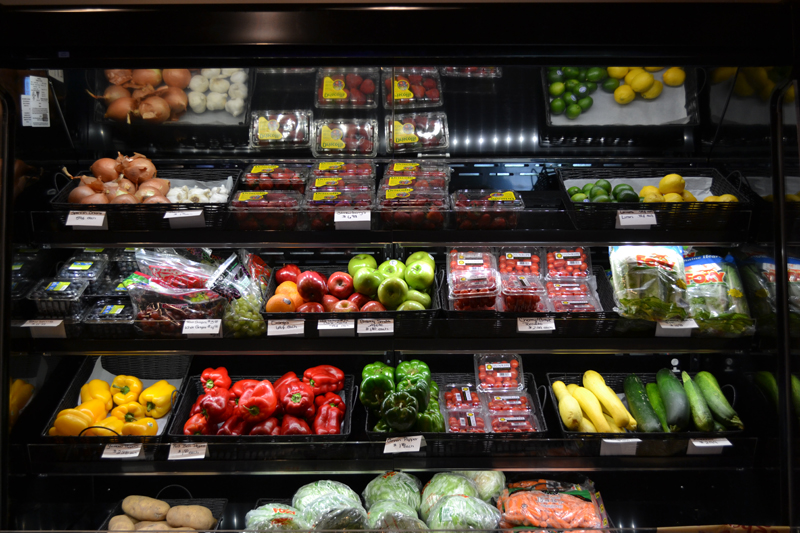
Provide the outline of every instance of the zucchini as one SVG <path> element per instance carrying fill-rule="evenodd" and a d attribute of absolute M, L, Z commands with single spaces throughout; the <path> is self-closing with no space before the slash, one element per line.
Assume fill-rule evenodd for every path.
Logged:
<path fill-rule="evenodd" d="M 702 431 L 712 431 L 714 427 L 714 420 L 711 412 L 698 386 L 691 378 L 687 372 L 683 371 L 682 376 L 684 388 L 689 402 L 692 418 L 696 428 Z"/>
<path fill-rule="evenodd" d="M 634 374 L 631 374 L 625 378 L 623 385 L 624 390 L 630 411 L 637 422 L 637 426 L 641 431 L 648 432 L 657 432 L 661 430 L 661 425 L 657 416 L 650 403 L 643 383 L 639 377 Z"/>
<path fill-rule="evenodd" d="M 716 432 L 721 432 L 726 431 L 726 427 L 721 424 L 716 420 L 714 420 L 713 423 L 713 431 Z"/>
<path fill-rule="evenodd" d="M 686 430 L 689 426 L 690 412 L 689 402 L 684 389 L 677 377 L 668 369 L 662 369 L 657 372 L 656 378 L 659 393 L 664 403 L 667 421 L 670 431 L 674 432 Z"/>
<path fill-rule="evenodd" d="M 702 371 L 697 373 L 694 380 L 714 417 L 727 427 L 732 427 L 740 429 L 744 429 L 743 423 L 725 397 L 715 377 L 710 372 Z"/>
<path fill-rule="evenodd" d="M 659 421 L 664 432 L 671 432 L 667 423 L 665 406 L 661 397 L 656 383 L 648 383 L 646 386 L 646 392 L 650 403 Z"/>
<path fill-rule="evenodd" d="M 755 382 L 759 389 L 761 389 L 767 398 L 774 406 L 777 413 L 779 404 L 778 388 L 776 380 L 774 376 L 771 372 L 763 371 L 755 372 Z"/>

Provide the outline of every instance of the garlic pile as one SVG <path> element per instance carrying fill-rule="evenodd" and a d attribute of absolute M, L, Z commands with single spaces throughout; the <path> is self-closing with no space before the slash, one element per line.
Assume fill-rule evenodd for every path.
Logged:
<path fill-rule="evenodd" d="M 229 192 L 226 186 L 214 187 L 210 189 L 202 187 L 196 187 L 190 188 L 184 185 L 183 187 L 172 187 L 166 197 L 173 203 L 223 203 L 227 202 Z"/>
<path fill-rule="evenodd" d="M 193 112 L 199 114 L 207 111 L 218 111 L 225 110 L 234 117 L 238 117 L 244 113 L 245 105 L 244 99 L 248 96 L 248 87 L 246 83 L 248 78 L 247 72 L 239 68 L 223 69 L 213 68 L 211 69 L 202 69 L 199 74 L 195 74 L 189 83 L 188 104 Z"/>

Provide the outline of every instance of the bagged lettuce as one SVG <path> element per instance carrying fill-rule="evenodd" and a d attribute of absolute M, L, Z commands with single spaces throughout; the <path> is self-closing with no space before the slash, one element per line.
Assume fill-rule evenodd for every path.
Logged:
<path fill-rule="evenodd" d="M 338 493 L 328 493 L 306 502 L 301 514 L 302 519 L 313 528 L 318 530 L 367 529 L 367 513 L 363 508 L 360 503 Z"/>
<path fill-rule="evenodd" d="M 750 315 L 742 283 L 732 255 L 724 257 L 708 254 L 685 259 L 685 266 L 689 314 L 698 324 L 697 334 L 701 336 L 736 337 L 753 334 L 756 329 Z"/>
<path fill-rule="evenodd" d="M 485 502 L 490 503 L 492 499 L 498 497 L 505 487 L 506 479 L 504 473 L 500 471 L 487 470 L 489 471 L 456 471 L 452 473 L 463 475 L 475 483 L 479 493 L 478 497 Z"/>
<path fill-rule="evenodd" d="M 435 530 L 465 530 L 469 529 L 484 530 L 492 530 L 496 528 L 500 518 L 500 512 L 490 505 L 479 498 L 459 495 L 441 497 L 432 509 L 427 520 L 428 528 Z"/>
<path fill-rule="evenodd" d="M 420 493 L 421 483 L 415 476 L 401 472 L 392 471 L 376 477 L 368 484 L 362 493 L 366 509 L 370 510 L 375 503 L 386 500 L 394 500 L 402 502 L 415 509 L 419 508 L 421 497 Z"/>
<path fill-rule="evenodd" d="M 405 503 L 394 500 L 383 500 L 373 504 L 368 511 L 368 524 L 370 529 L 375 529 L 378 523 L 387 515 L 393 516 L 389 521 L 397 522 L 402 517 L 406 517 L 414 519 L 418 518 L 417 510 Z"/>
<path fill-rule="evenodd" d="M 304 531 L 310 529 L 309 525 L 302 519 L 298 510 L 285 504 L 277 503 L 268 503 L 248 512 L 245 517 L 245 530 L 268 531 Z"/>
<path fill-rule="evenodd" d="M 751 315 L 755 319 L 757 329 L 760 334 L 771 336 L 776 335 L 776 310 L 775 261 L 771 254 L 764 250 L 754 247 L 746 247 L 735 252 L 736 260 L 749 303 Z M 789 297 L 788 301 L 790 334 L 793 337 L 800 337 L 800 259 L 793 257 L 787 257 L 787 273 L 789 285 Z"/>
<path fill-rule="evenodd" d="M 384 513 L 381 517 L 375 524 L 374 529 L 382 530 L 411 531 L 420 531 L 429 529 L 425 523 L 420 519 L 397 513 Z"/>
<path fill-rule="evenodd" d="M 423 489 L 422 500 L 420 506 L 420 515 L 423 520 L 427 522 L 429 514 L 438 501 L 445 496 L 459 495 L 475 497 L 478 497 L 479 492 L 475 484 L 463 475 L 452 473 L 436 473 Z"/>
<path fill-rule="evenodd" d="M 320 480 L 303 486 L 294 494 L 291 505 L 299 511 L 303 511 L 309 502 L 323 495 L 332 494 L 337 494 L 346 497 L 361 506 L 361 501 L 358 495 L 348 486 L 340 482 L 329 480 Z"/>

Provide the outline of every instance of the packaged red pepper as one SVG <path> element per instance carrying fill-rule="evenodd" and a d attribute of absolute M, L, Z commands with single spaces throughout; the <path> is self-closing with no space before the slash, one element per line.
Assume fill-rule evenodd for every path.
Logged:
<path fill-rule="evenodd" d="M 344 385 L 344 374 L 342 370 L 330 365 L 320 365 L 306 370 L 303 375 L 303 381 L 313 387 L 315 396 L 323 394 L 327 392 L 336 392 L 343 389 Z"/>

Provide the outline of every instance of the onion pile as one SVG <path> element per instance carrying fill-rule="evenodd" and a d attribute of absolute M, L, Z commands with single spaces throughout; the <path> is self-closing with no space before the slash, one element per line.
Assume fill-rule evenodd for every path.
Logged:
<path fill-rule="evenodd" d="M 150 203 L 172 203 L 166 196 L 170 189 L 170 181 L 156 177 L 157 171 L 152 161 L 144 155 L 137 153 L 130 157 L 119 153 L 117 159 L 103 158 L 96 161 L 90 167 L 93 176 L 72 176 L 64 167 L 63 172 L 71 178 L 80 180 L 81 184 L 71 191 L 68 198 L 68 203 L 89 204 L 127 204 Z"/>

